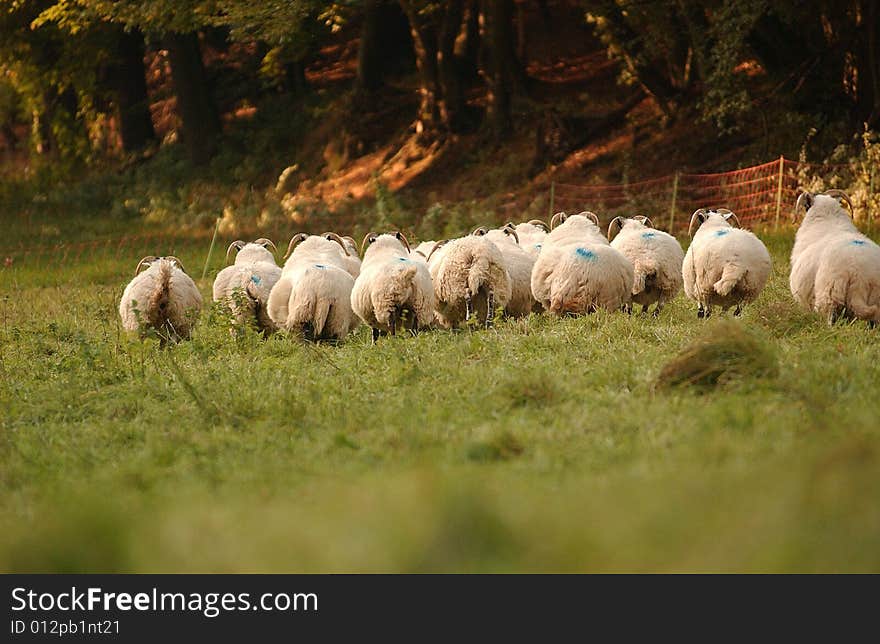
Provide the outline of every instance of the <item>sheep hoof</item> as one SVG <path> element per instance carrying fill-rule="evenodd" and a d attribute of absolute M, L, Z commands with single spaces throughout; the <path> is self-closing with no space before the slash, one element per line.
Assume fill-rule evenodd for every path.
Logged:
<path fill-rule="evenodd" d="M 741 306 L 737 306 L 734 311 L 734 316 L 736 317 L 740 317 L 742 313 L 742 309 Z"/>
<path fill-rule="evenodd" d="M 485 323 L 485 328 L 487 329 L 491 327 L 492 325 L 494 313 L 494 293 L 490 291 L 487 297 L 487 313 Z"/>
<path fill-rule="evenodd" d="M 654 308 L 654 309 L 652 313 L 652 317 L 657 318 L 659 318 L 662 308 L 659 304 Z"/>
<path fill-rule="evenodd" d="M 649 309 L 649 305 L 642 305 L 642 310 L 641 312 L 643 315 L 647 313 Z"/>
<path fill-rule="evenodd" d="M 697 311 L 697 315 L 698 319 L 702 319 L 706 317 L 707 317 L 704 308 L 701 306 L 699 306 Z"/>
<path fill-rule="evenodd" d="M 378 328 L 373 327 L 372 330 L 372 343 L 374 346 L 377 342 L 379 338 L 380 332 Z"/>

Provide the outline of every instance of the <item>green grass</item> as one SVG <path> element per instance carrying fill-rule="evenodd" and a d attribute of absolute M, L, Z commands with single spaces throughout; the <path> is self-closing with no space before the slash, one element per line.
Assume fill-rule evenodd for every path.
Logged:
<path fill-rule="evenodd" d="M 278 335 L 265 341 L 250 333 L 234 338 L 217 312 L 206 311 L 192 341 L 162 350 L 155 341 L 133 342 L 120 330 L 116 304 L 140 254 L 96 253 L 62 266 L 19 264 L 0 270 L 0 570 L 60 572 L 133 571 L 409 571 L 880 571 L 880 441 L 877 333 L 860 324 L 831 327 L 796 308 L 787 289 L 789 235 L 769 238 L 776 265 L 772 284 L 739 321 L 699 320 L 682 295 L 659 318 L 614 314 L 562 320 L 541 316 L 499 323 L 492 331 L 425 333 L 416 338 L 397 337 L 372 348 L 364 327 L 341 346 L 309 346 Z M 710 362 L 736 344 L 736 367 L 707 383 L 657 386 L 662 368 L 688 357 L 706 336 L 725 339 L 742 332 L 745 339 L 699 355 Z M 175 250 L 194 277 L 200 276 L 208 241 L 177 241 Z M 200 285 L 207 299 L 223 250 Z M 761 368 L 747 368 L 751 354 Z"/>

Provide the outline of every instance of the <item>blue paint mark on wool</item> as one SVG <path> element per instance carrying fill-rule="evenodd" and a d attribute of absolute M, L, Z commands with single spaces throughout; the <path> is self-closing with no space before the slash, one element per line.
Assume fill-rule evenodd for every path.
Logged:
<path fill-rule="evenodd" d="M 407 262 L 411 261 L 407 258 L 403 257 L 398 257 L 398 261 L 403 262 Z"/>
<path fill-rule="evenodd" d="M 722 237 L 728 234 L 730 232 L 727 230 L 719 230 L 714 233 L 716 237 Z"/>
<path fill-rule="evenodd" d="M 642 234 L 643 239 L 647 239 L 653 238 L 657 235 L 653 232 L 646 232 Z"/>
<path fill-rule="evenodd" d="M 321 264 L 315 264 L 314 267 L 322 270 L 326 269 L 326 266 Z"/>
<path fill-rule="evenodd" d="M 534 248 L 540 251 L 542 247 L 542 244 L 534 244 Z"/>
<path fill-rule="evenodd" d="M 865 245 L 866 242 L 864 240 L 856 239 L 857 240 L 852 240 L 850 243 L 853 245 L 861 246 Z"/>
<path fill-rule="evenodd" d="M 260 276 L 256 275 L 252 275 L 250 279 L 254 284 L 259 285 L 261 284 L 261 280 Z"/>
<path fill-rule="evenodd" d="M 595 252 L 579 247 L 576 250 L 576 254 L 581 258 L 587 261 L 593 262 L 597 261 L 598 257 Z"/>

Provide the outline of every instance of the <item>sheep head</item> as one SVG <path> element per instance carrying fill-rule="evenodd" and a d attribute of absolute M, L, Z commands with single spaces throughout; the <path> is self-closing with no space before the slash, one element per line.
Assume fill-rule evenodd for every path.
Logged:
<path fill-rule="evenodd" d="M 137 276 L 140 272 L 143 267 L 149 267 L 152 263 L 158 259 L 156 256 L 144 256 L 139 262 L 136 267 L 135 276 Z"/>
<path fill-rule="evenodd" d="M 303 241 L 308 238 L 308 233 L 301 232 L 293 236 L 290 241 L 286 252 L 283 258 L 285 260 L 292 255 L 297 245 Z"/>
<path fill-rule="evenodd" d="M 484 236 L 488 234 L 488 230 L 485 226 L 482 226 L 475 228 L 471 233 L 472 236 Z"/>
<path fill-rule="evenodd" d="M 711 218 L 721 219 L 719 220 L 726 222 L 728 226 L 732 227 L 731 219 L 736 225 L 736 227 L 741 227 L 739 219 L 733 212 L 726 208 L 708 209 L 704 208 L 700 208 L 693 213 L 689 224 L 688 235 L 693 236 L 694 225 L 695 221 L 699 222 L 698 228 L 704 223 Z"/>
<path fill-rule="evenodd" d="M 550 232 L 551 228 L 547 223 L 542 220 L 538 219 L 533 219 L 526 222 L 529 224 L 538 227 L 542 228 L 546 232 Z"/>
<path fill-rule="evenodd" d="M 577 214 L 593 221 L 593 222 L 599 228 L 599 220 L 598 216 L 594 213 L 590 211 L 583 211 Z"/>
<path fill-rule="evenodd" d="M 564 223 L 568 216 L 565 212 L 561 211 L 553 215 L 550 222 L 550 229 L 552 230 L 557 227 L 557 225 Z"/>
<path fill-rule="evenodd" d="M 329 241 L 334 241 L 338 243 L 346 256 L 350 256 L 350 254 L 347 247 L 346 248 L 345 240 L 337 234 L 333 232 L 326 232 L 321 235 Z"/>
<path fill-rule="evenodd" d="M 830 189 L 826 191 L 814 194 L 807 191 L 802 192 L 798 197 L 792 219 L 796 220 L 798 211 L 803 207 L 806 213 L 810 211 L 816 202 L 818 197 L 825 196 L 833 198 L 841 210 L 846 210 L 850 218 L 853 218 L 854 208 L 852 201 L 848 194 L 842 190 L 838 189 Z M 847 204 L 848 208 L 844 208 L 843 203 Z"/>
<path fill-rule="evenodd" d="M 236 240 L 231 243 L 228 247 L 226 253 L 226 260 L 228 263 L 230 253 L 234 248 L 237 252 L 242 250 L 246 245 L 243 240 Z"/>

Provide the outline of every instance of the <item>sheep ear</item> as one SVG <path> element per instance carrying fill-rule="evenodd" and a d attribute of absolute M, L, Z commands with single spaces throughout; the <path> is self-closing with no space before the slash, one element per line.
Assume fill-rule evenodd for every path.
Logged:
<path fill-rule="evenodd" d="M 795 206 L 794 218 L 798 217 L 797 216 L 797 212 L 803 207 L 805 211 L 809 211 L 813 204 L 814 200 L 814 195 L 807 191 L 803 191 L 798 197 Z"/>
<path fill-rule="evenodd" d="M 290 241 L 285 255 L 283 259 L 288 258 L 292 253 L 296 246 L 303 241 L 308 237 L 308 233 L 298 233 L 292 237 Z"/>
<path fill-rule="evenodd" d="M 175 256 L 165 256 L 163 259 L 170 261 L 182 271 L 186 272 L 184 268 L 180 259 Z"/>
<path fill-rule="evenodd" d="M 502 230 L 506 235 L 511 236 L 515 239 L 516 243 L 519 245 L 520 241 L 517 233 L 514 227 L 506 227 Z"/>
<path fill-rule="evenodd" d="M 488 233 L 488 229 L 482 226 L 476 228 L 472 231 L 471 235 L 476 236 L 483 236 L 487 234 Z"/>
<path fill-rule="evenodd" d="M 245 246 L 245 242 L 241 240 L 237 240 L 232 242 L 227 249 L 226 256 L 226 260 L 228 263 L 230 252 L 235 248 L 238 252 Z"/>
<path fill-rule="evenodd" d="M 558 224 L 564 223 L 567 218 L 566 213 L 561 211 L 553 215 L 550 222 L 550 230 L 554 229 Z"/>
<path fill-rule="evenodd" d="M 689 237 L 693 235 L 693 229 L 695 221 L 698 221 L 700 225 L 705 222 L 707 216 L 706 211 L 703 207 L 694 212 L 692 216 L 689 224 L 688 233 Z"/>
<path fill-rule="evenodd" d="M 545 232 L 550 232 L 550 227 L 547 223 L 542 220 L 538 219 L 533 219 L 526 222 L 532 225 L 537 227 L 541 227 Z"/>
<path fill-rule="evenodd" d="M 736 214 L 732 212 L 728 211 L 723 213 L 723 217 L 726 221 L 730 221 L 732 219 L 735 223 L 737 228 L 741 228 L 740 222 Z"/>
<path fill-rule="evenodd" d="M 647 227 L 654 228 L 653 222 L 646 216 L 640 215 L 633 218 L 640 222 Z"/>
<path fill-rule="evenodd" d="M 411 252 L 411 249 L 407 239 L 403 233 L 397 230 L 395 237 L 407 248 L 407 252 Z"/>
<path fill-rule="evenodd" d="M 267 249 L 270 247 L 272 248 L 274 252 L 277 252 L 277 248 L 274 243 L 270 239 L 264 238 L 258 238 L 254 243 L 259 245 Z"/>
<path fill-rule="evenodd" d="M 371 231 L 366 234 L 363 239 L 361 243 L 360 251 L 363 257 L 367 247 L 371 244 L 376 241 L 377 236 L 376 233 Z"/>
<path fill-rule="evenodd" d="M 599 220 L 598 216 L 594 213 L 590 211 L 581 211 L 580 215 L 592 220 L 595 225 L 599 228 Z"/>
<path fill-rule="evenodd" d="M 146 256 L 140 260 L 136 268 L 135 276 L 137 276 L 141 270 L 142 267 L 149 267 L 154 260 L 158 259 L 154 256 Z"/>

